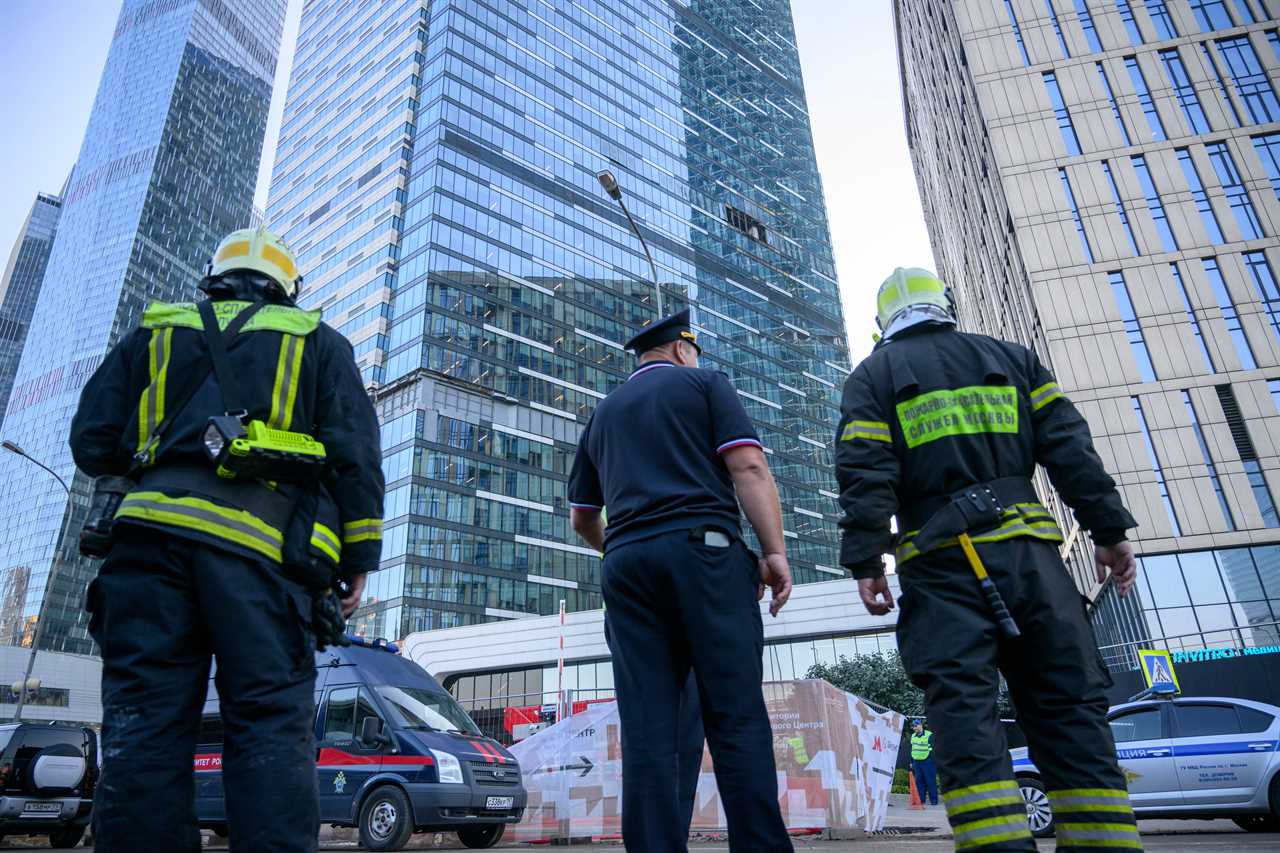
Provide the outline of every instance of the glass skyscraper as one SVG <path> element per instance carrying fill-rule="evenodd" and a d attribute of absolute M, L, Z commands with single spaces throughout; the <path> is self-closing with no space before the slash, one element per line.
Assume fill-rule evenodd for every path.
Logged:
<path fill-rule="evenodd" d="M 58 568 L 44 608 L 43 648 L 82 653 L 92 651 L 83 614 L 83 591 L 97 566 L 78 557 L 74 535 L 59 544 L 61 530 L 79 531 L 89 484 L 75 472 L 67 445 L 68 426 L 84 382 L 119 337 L 136 326 L 148 301 L 192 298 L 203 267 L 222 235 L 248 225 L 285 11 L 285 0 L 124 0 L 73 178 L 62 199 L 62 216 L 9 401 L 4 435 L 73 484 L 71 501 L 48 473 L 14 454 L 0 454 L 0 540 L 5 544 L 0 570 L 0 625 L 15 626 L 0 642 L 22 642 L 41 609 L 52 566 Z"/>
<path fill-rule="evenodd" d="M 298 253 L 306 281 L 302 300 L 348 336 L 378 402 L 388 487 L 383 562 L 354 625 L 366 633 L 400 637 L 417 630 L 554 612 L 563 598 L 570 610 L 600 607 L 599 558 L 569 530 L 565 485 L 578 434 L 597 402 L 626 377 L 634 360 L 620 345 L 656 314 L 648 264 L 620 209 L 600 190 L 595 173 L 608 168 L 617 176 L 656 260 L 668 311 L 689 304 L 710 364 L 729 373 L 760 432 L 780 487 L 793 568 L 799 582 L 838 576 L 835 492 L 829 453 L 849 351 L 788 0 L 585 0 L 571 5 L 525 0 L 405 0 L 381 3 L 316 0 L 305 6 L 266 217 Z"/>
<path fill-rule="evenodd" d="M 39 192 L 16 240 L 0 283 L 0 425 L 3 420 L 27 332 L 51 251 L 62 204 L 60 197 Z"/>

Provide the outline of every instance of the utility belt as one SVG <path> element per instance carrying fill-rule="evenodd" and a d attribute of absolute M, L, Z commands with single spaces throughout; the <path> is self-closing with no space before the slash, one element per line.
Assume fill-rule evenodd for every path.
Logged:
<path fill-rule="evenodd" d="M 973 485 L 945 497 L 926 499 L 903 511 L 899 517 L 903 531 L 898 538 L 895 557 L 899 566 L 918 556 L 941 548 L 959 545 L 959 534 L 966 533 L 975 544 L 1025 536 L 1059 542 L 1064 539 L 1061 530 L 1052 514 L 1040 503 L 1038 495 L 1029 478 L 1007 477 Z"/>
<path fill-rule="evenodd" d="M 288 494 L 261 481 L 253 480 L 230 480 L 216 474 L 210 465 L 166 465 L 144 471 L 136 487 L 142 491 L 193 493 L 247 512 L 265 524 L 282 532 L 290 522 L 297 504 L 297 493 Z"/>
<path fill-rule="evenodd" d="M 947 497 L 923 502 L 903 514 L 905 531 L 899 538 L 895 556 L 899 567 L 914 557 L 939 549 L 958 545 L 962 549 L 1002 636 L 1008 639 L 1017 638 L 1020 633 L 1001 596 L 975 549 L 974 545 L 1025 536 L 1059 542 L 1064 538 L 1057 522 L 1039 501 L 1033 485 L 1027 478 L 1010 477 L 973 485 L 960 490 Z M 911 522 L 925 519 L 917 530 Z"/>

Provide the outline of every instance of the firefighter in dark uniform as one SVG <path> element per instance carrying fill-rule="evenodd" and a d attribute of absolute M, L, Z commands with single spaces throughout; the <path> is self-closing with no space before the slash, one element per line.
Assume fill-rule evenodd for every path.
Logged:
<path fill-rule="evenodd" d="M 201 305 L 156 303 L 147 308 L 141 324 L 110 351 L 85 387 L 71 430 L 70 446 L 79 469 L 102 480 L 128 475 L 134 482 L 114 513 L 108 554 L 87 594 L 91 634 L 102 652 L 103 774 L 93 813 L 96 850 L 196 852 L 202 846 L 194 806 L 193 761 L 213 656 L 225 737 L 221 772 L 233 851 L 315 851 L 318 831 L 313 702 L 316 597 L 289 568 L 325 573 L 334 567 L 348 586 L 341 608 L 347 616 L 358 604 L 366 572 L 378 568 L 383 491 L 377 420 L 347 341 L 314 313 L 293 306 L 300 281 L 293 256 L 279 238 L 260 227 L 234 232 L 221 243 L 200 285 L 210 299 Z M 307 444 L 308 484 L 225 477 L 211 457 L 210 417 L 227 414 L 264 448 L 261 437 Z M 211 353 L 213 334 L 221 334 L 226 378 Z M 227 412 L 228 386 L 235 387 L 244 411 Z"/>
<path fill-rule="evenodd" d="M 1120 595 L 1128 594 L 1137 568 L 1125 531 L 1136 526 L 1093 446 L 1086 423 L 1033 352 L 1015 344 L 957 331 L 950 293 L 935 275 L 920 269 L 897 269 L 879 290 L 877 308 L 883 339 L 846 381 L 835 451 L 844 529 L 840 563 L 851 570 L 869 613 L 883 614 L 892 608 L 881 555 L 894 550 L 903 593 L 897 631 L 902 661 L 915 684 L 924 690 L 927 715 L 936 728 L 936 748 L 943 798 L 958 850 L 1035 850 L 996 707 L 998 673 L 1003 673 L 1056 814 L 1058 850 L 1142 849 L 1106 718 L 1109 676 L 1101 662 L 1083 603 L 1058 554 L 1063 535 L 1030 481 L 1038 462 L 1095 543 L 1097 580 L 1103 583 L 1109 571 Z M 897 516 L 899 535 L 889 532 L 892 517 Z"/>
<path fill-rule="evenodd" d="M 687 850 L 688 783 L 677 784 L 677 777 L 688 773 L 678 723 L 683 687 L 692 668 L 701 700 L 702 717 L 728 825 L 730 849 L 755 853 L 792 850 L 779 806 L 771 730 L 761 690 L 763 633 L 758 602 L 766 584 L 774 591 L 770 611 L 776 614 L 790 594 L 791 576 L 786 558 L 778 496 L 759 439 L 729 379 L 722 373 L 697 367 L 700 350 L 685 310 L 648 327 L 626 344 L 641 360 L 629 379 L 598 405 L 581 438 L 568 485 L 573 528 L 594 548 L 604 552 L 603 582 L 621 727 L 623 762 L 623 829 L 627 850 L 659 853 Z M 739 500 L 766 554 L 758 559 L 740 538 Z M 608 505 L 607 529 L 599 511 Z"/>

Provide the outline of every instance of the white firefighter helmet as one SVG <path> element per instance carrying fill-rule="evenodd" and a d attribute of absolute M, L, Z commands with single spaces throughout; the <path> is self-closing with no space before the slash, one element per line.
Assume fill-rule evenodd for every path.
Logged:
<path fill-rule="evenodd" d="M 933 273 L 925 269 L 899 267 L 880 286 L 877 296 L 877 323 L 885 339 L 905 329 L 927 322 L 955 325 L 956 321 L 954 302 L 949 288 Z"/>
<path fill-rule="evenodd" d="M 229 234 L 222 240 L 206 268 L 206 276 L 215 277 L 237 270 L 248 270 L 260 273 L 274 280 L 291 300 L 295 298 L 301 288 L 302 278 L 298 271 L 295 257 L 281 237 L 263 226 L 253 228 L 239 229 Z"/>

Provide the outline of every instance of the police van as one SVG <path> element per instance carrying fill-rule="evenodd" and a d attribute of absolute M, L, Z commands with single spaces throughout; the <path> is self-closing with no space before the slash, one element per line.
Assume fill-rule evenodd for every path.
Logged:
<path fill-rule="evenodd" d="M 1125 775 L 1134 812 L 1140 818 L 1231 819 L 1247 831 L 1280 832 L 1280 707 L 1242 699 L 1207 697 L 1190 697 L 1132 702 L 1112 707 L 1107 714 L 1121 767 Z M 1011 750 L 1014 772 L 1026 804 L 1031 831 L 1038 837 L 1053 835 L 1053 816 L 1040 773 L 1025 747 Z"/>
<path fill-rule="evenodd" d="M 361 846 L 372 851 L 400 851 L 414 832 L 456 832 L 465 848 L 490 848 L 502 838 L 507 824 L 519 822 L 527 798 L 516 759 L 497 742 L 484 736 L 453 698 L 423 669 L 401 656 L 393 643 L 352 638 L 353 645 L 343 648 L 332 647 L 316 654 L 315 729 L 321 824 L 358 828 Z M 202 827 L 227 835 L 221 767 L 222 727 L 215 688 L 211 679 L 195 763 L 197 786 L 197 814 Z"/>

